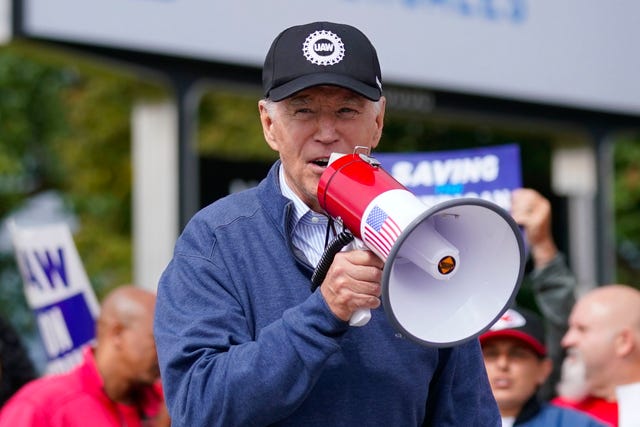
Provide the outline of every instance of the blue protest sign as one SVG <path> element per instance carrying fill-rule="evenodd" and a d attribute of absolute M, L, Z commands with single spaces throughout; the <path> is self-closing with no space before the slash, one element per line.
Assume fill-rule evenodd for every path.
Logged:
<path fill-rule="evenodd" d="M 520 153 L 518 144 L 458 150 L 430 152 L 396 153 L 377 153 L 373 155 L 381 164 L 383 168 L 428 206 L 457 197 L 478 197 L 493 202 L 509 211 L 511 204 L 511 191 L 522 186 Z"/>

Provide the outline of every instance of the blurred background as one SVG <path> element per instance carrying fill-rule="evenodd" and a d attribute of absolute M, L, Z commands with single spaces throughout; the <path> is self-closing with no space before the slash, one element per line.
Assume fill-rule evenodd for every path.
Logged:
<path fill-rule="evenodd" d="M 0 310 L 26 337 L 37 361 L 41 361 L 32 313 L 27 306 L 6 223 L 9 218 L 24 223 L 66 222 L 71 227 L 77 248 L 98 299 L 116 285 L 129 282 L 153 289 L 180 230 L 197 209 L 225 195 L 257 184 L 276 157 L 264 142 L 256 110 L 261 94 L 261 63 L 272 39 L 286 26 L 318 20 L 331 20 L 355 24 L 371 38 L 380 56 L 388 108 L 380 151 L 401 152 L 446 150 L 517 143 L 520 147 L 524 186 L 538 190 L 552 201 L 554 235 L 584 289 L 613 281 L 640 287 L 640 62 L 633 41 L 640 39 L 640 31 L 631 19 L 640 13 L 640 4 L 627 0 L 612 4 L 590 1 L 514 0 L 490 1 L 334 0 L 323 2 L 320 10 L 291 1 L 182 2 L 170 0 L 0 0 L 0 284 Z"/>

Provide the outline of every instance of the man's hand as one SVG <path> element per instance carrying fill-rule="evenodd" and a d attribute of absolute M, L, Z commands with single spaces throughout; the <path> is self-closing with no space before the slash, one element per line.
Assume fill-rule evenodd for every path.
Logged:
<path fill-rule="evenodd" d="M 548 200 L 535 190 L 527 188 L 515 189 L 512 194 L 512 204 L 511 213 L 514 220 L 525 229 L 527 242 L 529 244 L 535 267 L 541 268 L 551 261 L 557 255 L 558 251 L 552 236 L 551 227 L 551 205 Z"/>
<path fill-rule="evenodd" d="M 371 251 L 365 250 L 355 250 L 337 253 L 320 289 L 325 300 L 334 314 L 339 318 L 348 322 L 353 313 L 359 309 L 374 309 L 380 306 L 381 284 L 383 261 Z"/>

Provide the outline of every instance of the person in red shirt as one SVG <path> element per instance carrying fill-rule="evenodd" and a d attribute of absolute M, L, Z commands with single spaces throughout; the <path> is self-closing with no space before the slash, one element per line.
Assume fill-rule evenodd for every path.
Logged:
<path fill-rule="evenodd" d="M 132 286 L 123 286 L 117 288 L 108 295 L 103 302 L 97 324 L 95 346 L 88 346 L 83 349 L 83 362 L 68 373 L 43 377 L 27 383 L 7 402 L 0 413 L 0 427 L 30 426 L 35 427 L 110 427 L 114 426 L 141 427 L 157 427 L 170 425 L 159 380 L 159 371 L 155 344 L 152 332 L 155 301 L 154 293 Z"/>
<path fill-rule="evenodd" d="M 552 401 L 556 405 L 574 408 L 588 413 L 614 427 L 638 426 L 640 422 L 639 412 L 640 404 L 640 291 L 626 285 L 608 285 L 593 289 L 581 297 L 572 310 L 569 320 L 569 329 L 562 340 L 563 347 L 567 349 L 567 356 L 563 365 L 561 381 L 558 385 L 558 397 Z"/>

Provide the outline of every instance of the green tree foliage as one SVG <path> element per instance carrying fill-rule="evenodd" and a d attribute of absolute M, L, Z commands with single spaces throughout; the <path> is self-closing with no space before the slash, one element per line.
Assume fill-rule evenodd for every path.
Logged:
<path fill-rule="evenodd" d="M 277 157 L 277 153 L 273 152 L 265 142 L 259 118 L 257 101 L 259 97 L 259 92 L 232 92 L 224 90 L 214 90 L 204 94 L 199 110 L 198 149 L 200 154 L 204 156 L 213 156 L 230 160 L 273 160 Z"/>
<path fill-rule="evenodd" d="M 70 54 L 20 42 L 0 50 L 0 217 L 5 218 L 31 196 L 53 189 L 61 195 L 69 212 L 77 218 L 78 227 L 74 234 L 75 242 L 91 283 L 100 299 L 112 287 L 132 281 L 130 114 L 134 99 L 164 96 L 162 89 L 120 70 Z M 26 315 L 22 286 L 13 255 L 4 253 L 0 266 L 0 302 L 5 313 L 27 328 L 31 315 Z"/>
<path fill-rule="evenodd" d="M 617 280 L 622 283 L 627 283 L 640 287 L 640 136 L 624 135 L 615 142 L 614 161 L 616 171 L 614 185 L 615 214 L 616 222 L 617 267 L 618 275 Z"/>
<path fill-rule="evenodd" d="M 65 128 L 63 103 L 58 95 L 66 83 L 66 76 L 63 70 L 50 65 L 27 61 L 19 54 L 10 50 L 2 50 L 0 54 L 0 218 L 4 218 L 15 209 L 29 196 L 48 188 L 55 187 L 59 178 L 59 170 L 54 159 L 58 156 L 50 142 L 61 134 Z M 33 321 L 22 294 L 22 283 L 16 269 L 14 256 L 6 247 L 0 256 L 0 309 L 5 316 L 9 317 L 18 329 L 33 330 Z"/>
<path fill-rule="evenodd" d="M 26 61 L 20 56 L 10 51 L 3 53 L 0 59 L 0 138 L 0 189 L 3 198 L 0 207 L 0 215 L 4 216 L 22 200 L 24 195 L 39 191 L 55 182 L 57 176 L 55 163 L 48 161 L 56 155 L 52 150 L 52 146 L 42 142 L 50 141 L 59 135 L 64 127 L 63 103 L 58 95 L 65 84 L 65 71 L 49 65 Z"/>

